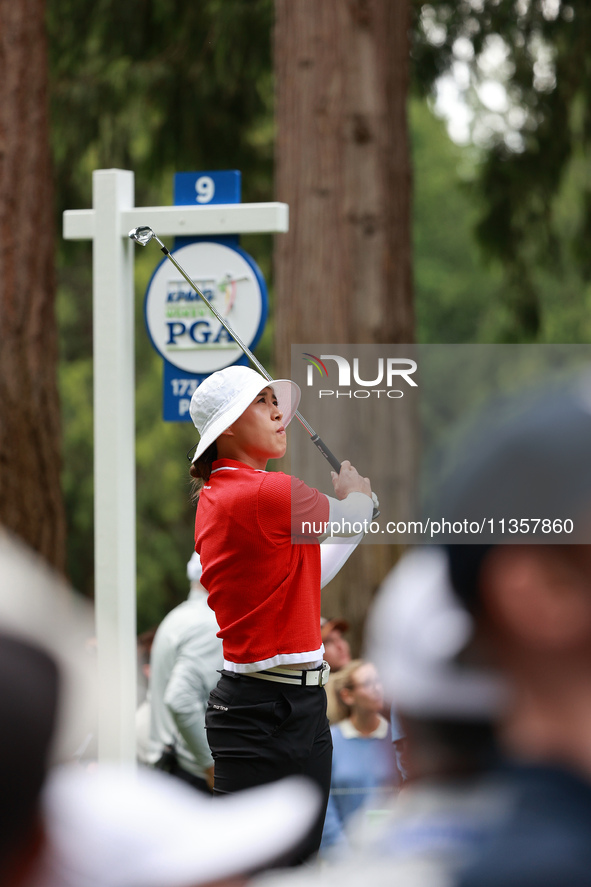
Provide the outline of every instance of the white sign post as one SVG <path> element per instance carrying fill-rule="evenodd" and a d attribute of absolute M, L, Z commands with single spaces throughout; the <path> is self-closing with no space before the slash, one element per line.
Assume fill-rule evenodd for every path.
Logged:
<path fill-rule="evenodd" d="M 98 752 L 100 761 L 135 762 L 136 652 L 136 520 L 135 467 L 134 316 L 133 250 L 139 248 L 127 237 L 131 228 L 147 224 L 160 236 L 187 236 L 284 232 L 288 230 L 288 205 L 279 203 L 146 207 L 134 207 L 134 174 L 130 171 L 112 169 L 93 172 L 93 209 L 65 211 L 63 221 L 63 238 L 93 240 L 94 411 L 95 610 L 98 656 L 99 703 Z"/>

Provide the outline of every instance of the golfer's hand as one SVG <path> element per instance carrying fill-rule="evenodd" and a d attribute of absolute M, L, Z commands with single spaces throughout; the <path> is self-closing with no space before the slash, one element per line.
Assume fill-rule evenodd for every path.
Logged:
<path fill-rule="evenodd" d="M 336 497 L 341 500 L 347 497 L 350 492 L 361 492 L 371 498 L 372 494 L 370 479 L 361 476 L 348 460 L 344 460 L 342 464 L 340 473 L 331 472 L 331 477 Z"/>

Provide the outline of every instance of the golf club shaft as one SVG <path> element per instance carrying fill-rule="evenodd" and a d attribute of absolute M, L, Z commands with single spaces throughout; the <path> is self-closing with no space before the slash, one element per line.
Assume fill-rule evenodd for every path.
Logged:
<path fill-rule="evenodd" d="M 267 380 L 272 381 L 272 378 L 255 356 L 217 310 L 209 301 L 158 237 L 154 234 L 154 238 L 160 246 L 161 250 L 212 312 L 217 319 L 244 353 L 252 362 Z M 339 473 L 341 469 L 341 464 L 319 436 L 300 413 L 296 410 L 294 414 L 309 434 L 312 441 L 334 470 Z"/>

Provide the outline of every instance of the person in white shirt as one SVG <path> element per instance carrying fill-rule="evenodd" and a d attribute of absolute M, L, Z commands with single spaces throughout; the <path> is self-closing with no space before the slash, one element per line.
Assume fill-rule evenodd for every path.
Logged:
<path fill-rule="evenodd" d="M 192 583 L 188 599 L 170 612 L 158 627 L 152 648 L 150 682 L 151 710 L 148 760 L 151 765 L 167 771 L 207 793 L 211 793 L 213 782 L 213 763 L 205 731 L 205 712 L 209 695 L 219 679 L 219 670 L 223 668 L 222 642 L 216 635 L 219 629 L 213 612 L 207 604 L 207 592 L 200 583 L 202 567 L 199 557 L 195 552 L 187 565 L 187 574 Z"/>

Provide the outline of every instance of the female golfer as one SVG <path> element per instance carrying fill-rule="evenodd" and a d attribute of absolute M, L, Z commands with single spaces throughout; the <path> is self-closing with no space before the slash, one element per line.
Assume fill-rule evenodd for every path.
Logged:
<path fill-rule="evenodd" d="M 220 681 L 210 696 L 206 718 L 207 735 L 214 760 L 215 794 L 223 794 L 269 782 L 291 774 L 304 774 L 317 781 L 327 802 L 330 786 L 332 743 L 326 715 L 326 697 L 323 687 L 328 675 L 320 632 L 320 588 L 338 571 L 361 537 L 350 543 L 318 544 L 318 537 L 328 521 L 370 521 L 373 507 L 370 482 L 345 461 L 339 474 L 331 473 L 336 500 L 281 472 L 266 472 L 267 461 L 286 453 L 286 429 L 297 408 L 301 390 L 290 380 L 268 381 L 252 369 L 234 366 L 211 375 L 194 391 L 190 414 L 201 436 L 190 472 L 201 487 L 197 508 L 195 538 L 203 566 L 202 583 L 209 593 L 209 603 L 215 613 L 223 642 L 224 667 Z M 303 857 L 315 851 L 320 843 L 326 803 Z"/>

